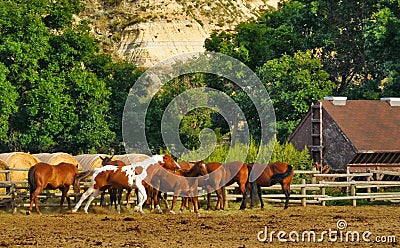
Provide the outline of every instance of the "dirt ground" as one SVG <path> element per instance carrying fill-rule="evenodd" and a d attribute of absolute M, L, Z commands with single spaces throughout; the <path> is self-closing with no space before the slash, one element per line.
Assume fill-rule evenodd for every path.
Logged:
<path fill-rule="evenodd" d="M 364 247 L 390 247 L 399 245 L 400 237 L 400 205 L 384 206 L 359 206 L 355 207 L 347 206 L 309 206 L 305 207 L 291 206 L 285 211 L 280 205 L 273 205 L 263 210 L 255 209 L 249 209 L 242 211 L 231 208 L 223 211 L 209 211 L 202 209 L 199 216 L 193 213 L 187 212 L 175 214 L 159 214 L 147 212 L 143 215 L 126 211 L 120 214 L 96 206 L 91 208 L 91 212 L 87 214 L 80 212 L 73 214 L 67 212 L 60 214 L 43 210 L 44 214 L 40 216 L 35 213 L 29 216 L 24 215 L 25 210 L 21 209 L 15 214 L 1 212 L 0 217 L 0 247 L 158 247 L 268 247 L 272 246 L 287 247 L 351 247 L 360 245 Z M 358 233 L 360 242 L 354 242 L 356 238 Z"/>

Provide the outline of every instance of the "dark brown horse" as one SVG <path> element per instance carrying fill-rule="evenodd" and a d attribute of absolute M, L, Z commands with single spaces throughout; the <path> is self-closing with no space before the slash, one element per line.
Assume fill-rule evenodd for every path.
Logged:
<path fill-rule="evenodd" d="M 155 155 L 140 162 L 135 163 L 131 165 L 119 166 L 108 165 L 100 168 L 96 168 L 88 172 L 84 172 L 77 175 L 75 183 L 79 183 L 80 180 L 90 175 L 94 175 L 92 177 L 91 184 L 87 190 L 83 195 L 72 211 L 76 212 L 86 198 L 90 197 L 84 208 L 86 214 L 91 203 L 95 197 L 111 187 L 119 189 L 130 189 L 134 188 L 138 189 L 138 194 L 139 200 L 137 205 L 134 209 L 143 214 L 142 206 L 146 199 L 147 195 L 145 187 L 143 185 L 143 180 L 149 176 L 151 176 L 152 170 L 163 167 L 164 168 L 179 168 L 179 165 L 168 155 Z"/>
<path fill-rule="evenodd" d="M 260 176 L 255 181 L 257 185 L 258 195 L 261 205 L 261 210 L 265 206 L 262 200 L 262 196 L 261 187 L 267 187 L 277 184 L 275 183 L 280 183 L 286 199 L 284 209 L 288 208 L 289 199 L 290 195 L 290 186 L 294 175 L 294 171 L 292 166 L 286 163 L 280 162 L 274 162 L 267 165 Z M 252 164 L 249 165 L 252 166 Z"/>
<path fill-rule="evenodd" d="M 120 212 L 120 207 L 122 200 L 123 189 L 119 189 L 113 188 L 112 187 L 108 189 L 108 192 L 110 196 L 110 206 L 112 209 L 113 203 L 115 208 L 115 209 L 119 214 Z M 113 160 L 113 156 L 109 157 L 104 157 L 104 158 L 100 156 L 100 158 L 102 161 L 102 166 L 110 165 L 119 166 L 125 166 L 126 164 L 121 160 Z M 131 194 L 131 189 L 128 189 L 127 192 L 126 197 L 127 207 L 129 207 L 129 201 Z M 105 190 L 101 195 L 100 202 L 101 206 L 103 206 L 104 200 Z"/>
<path fill-rule="evenodd" d="M 36 164 L 29 169 L 28 176 L 28 180 L 30 188 L 30 206 L 27 214 L 31 214 L 34 202 L 35 204 L 37 214 L 42 214 L 39 209 L 38 202 L 38 196 L 44 189 L 48 189 L 52 190 L 59 189 L 61 190 L 62 194 L 60 205 L 60 212 L 62 212 L 62 206 L 66 197 L 69 209 L 71 209 L 70 196 L 69 198 L 68 192 L 71 185 L 74 185 L 74 192 L 79 194 L 79 184 L 76 185 L 74 184 L 75 178 L 78 173 L 78 165 L 67 163 L 62 162 L 57 165 L 52 165 L 45 163 L 41 162 Z"/>

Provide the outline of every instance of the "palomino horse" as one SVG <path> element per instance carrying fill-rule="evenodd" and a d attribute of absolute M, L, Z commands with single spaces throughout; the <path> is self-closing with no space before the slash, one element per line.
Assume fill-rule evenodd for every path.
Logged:
<path fill-rule="evenodd" d="M 123 189 L 118 189 L 110 187 L 108 190 L 110 197 L 110 206 L 111 208 L 114 203 L 115 210 L 117 210 L 119 214 L 120 212 L 120 205 L 121 205 Z M 110 165 L 119 166 L 125 166 L 126 164 L 121 160 L 112 160 L 113 156 L 109 157 L 104 157 L 104 158 L 100 156 L 100 158 L 102 161 L 102 166 Z M 127 208 L 129 205 L 129 201 L 131 193 L 131 189 L 128 189 L 126 194 Z M 105 190 L 101 195 L 100 203 L 102 207 L 103 206 Z"/>
<path fill-rule="evenodd" d="M 68 206 L 71 210 L 70 198 L 68 194 L 69 189 L 71 185 L 74 185 L 74 192 L 79 194 L 79 184 L 75 185 L 74 182 L 76 177 L 78 173 L 78 165 L 63 162 L 56 165 L 52 165 L 45 163 L 41 162 L 36 164 L 29 169 L 28 176 L 28 180 L 30 188 L 30 206 L 27 212 L 28 216 L 31 212 L 33 207 L 33 203 L 35 203 L 36 211 L 38 214 L 42 214 L 39 209 L 38 202 L 38 196 L 44 189 L 48 189 L 52 190 L 56 189 L 60 189 L 62 193 L 61 201 L 60 206 L 60 212 L 62 212 L 62 206 L 64 202 L 65 198 L 67 198 Z"/>
<path fill-rule="evenodd" d="M 247 190 L 248 180 L 251 168 L 249 168 L 247 164 L 240 162 L 236 161 L 232 162 L 223 164 L 216 162 L 211 162 L 206 165 L 208 173 L 213 173 L 210 176 L 210 185 L 216 189 L 218 200 L 217 199 L 216 209 L 218 209 L 218 204 L 220 205 L 220 209 L 224 210 L 225 204 L 225 193 L 224 187 L 232 184 L 236 182 L 239 186 L 240 191 L 242 195 L 242 202 L 239 210 L 244 210 L 246 207 Z M 257 192 L 257 188 L 255 183 L 250 183 L 251 186 L 250 191 L 252 201 L 256 199 Z M 210 209 L 211 199 L 211 195 L 209 192 L 208 197 L 208 201 L 207 208 Z"/>
<path fill-rule="evenodd" d="M 257 185 L 258 195 L 261 205 L 261 210 L 265 206 L 262 200 L 262 196 L 261 187 L 268 187 L 273 185 L 277 183 L 280 183 L 286 199 L 284 209 L 288 208 L 289 199 L 290 195 L 290 186 L 294 175 L 294 171 L 292 166 L 286 163 L 280 162 L 274 162 L 267 165 L 261 175 L 255 181 Z M 249 165 L 252 166 L 252 164 Z"/>
<path fill-rule="evenodd" d="M 168 155 L 155 155 L 151 157 L 131 165 L 121 166 L 108 165 L 100 168 L 96 168 L 90 171 L 76 177 L 75 183 L 79 183 L 80 180 L 92 174 L 91 184 L 87 190 L 76 205 L 72 212 L 76 212 L 86 198 L 90 197 L 84 208 L 84 212 L 87 213 L 91 202 L 100 194 L 105 190 L 111 187 L 122 189 L 130 189 L 134 188 L 138 189 L 138 202 L 135 208 L 138 212 L 143 213 L 142 207 L 147 197 L 146 190 L 142 182 L 148 175 L 148 169 L 152 167 L 157 167 L 159 166 L 169 168 L 175 168 L 180 166 Z"/>

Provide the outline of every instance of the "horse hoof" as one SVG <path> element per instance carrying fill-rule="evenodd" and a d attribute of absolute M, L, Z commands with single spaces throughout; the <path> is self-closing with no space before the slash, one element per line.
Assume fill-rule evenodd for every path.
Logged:
<path fill-rule="evenodd" d="M 136 212 L 139 212 L 139 207 L 137 206 L 135 206 L 133 210 Z"/>
<path fill-rule="evenodd" d="M 171 215 L 172 214 L 176 214 L 176 212 L 172 210 L 170 210 Z"/>
<path fill-rule="evenodd" d="M 31 213 L 31 211 L 26 211 L 26 215 L 30 215 Z"/>

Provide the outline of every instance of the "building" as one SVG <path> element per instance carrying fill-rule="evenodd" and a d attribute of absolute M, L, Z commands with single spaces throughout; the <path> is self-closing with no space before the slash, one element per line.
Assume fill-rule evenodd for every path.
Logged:
<path fill-rule="evenodd" d="M 380 100 L 349 100 L 345 97 L 327 97 L 322 100 L 317 101 L 312 105 L 310 110 L 289 138 L 289 140 L 297 149 L 301 150 L 306 146 L 310 150 L 311 158 L 315 161 L 328 163 L 331 167 L 333 172 L 364 172 L 370 169 L 375 169 L 395 171 L 400 171 L 400 98 L 383 98 Z"/>

